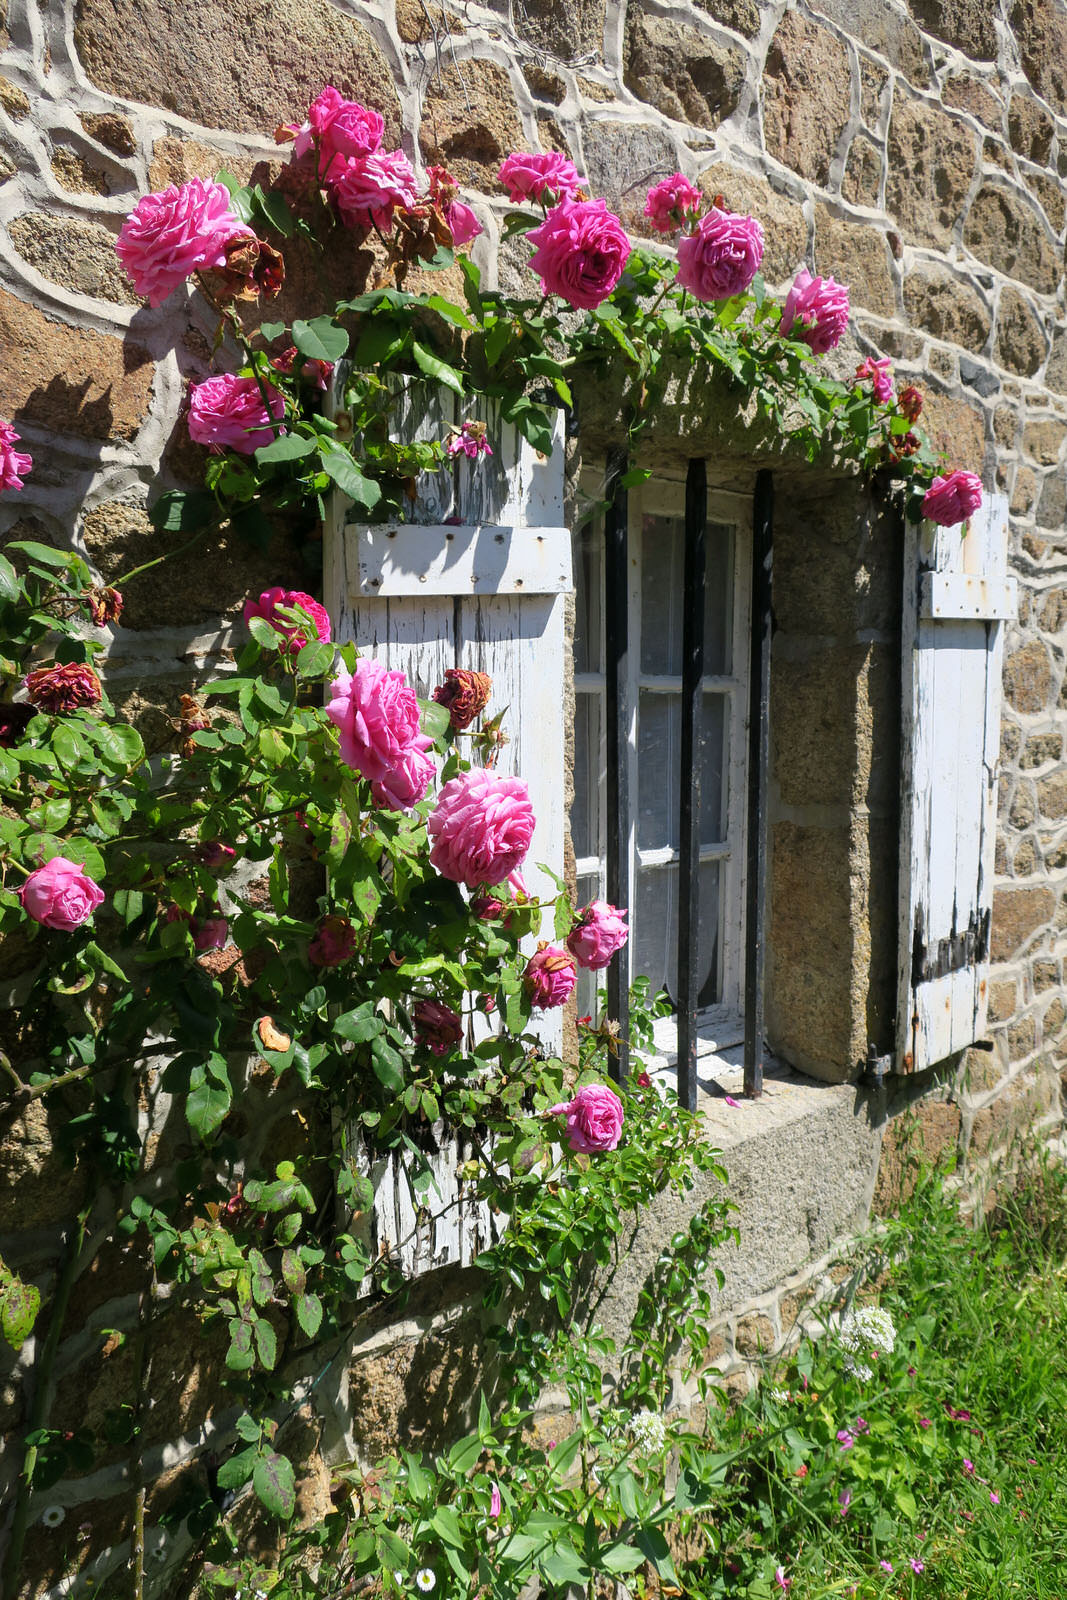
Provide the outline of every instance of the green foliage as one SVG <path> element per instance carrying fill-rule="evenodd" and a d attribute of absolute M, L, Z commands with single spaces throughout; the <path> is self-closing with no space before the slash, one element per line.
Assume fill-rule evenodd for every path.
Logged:
<path fill-rule="evenodd" d="M 40 1308 L 40 1292 L 35 1285 L 27 1285 L 0 1259 L 0 1335 L 15 1351 L 19 1350 L 32 1331 Z"/>

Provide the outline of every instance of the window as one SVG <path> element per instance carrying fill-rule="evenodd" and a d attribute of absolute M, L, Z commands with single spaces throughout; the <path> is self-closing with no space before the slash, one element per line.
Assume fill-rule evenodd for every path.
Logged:
<path fill-rule="evenodd" d="M 627 948 L 629 975 L 648 974 L 654 987 L 676 997 L 679 852 L 679 802 L 685 482 L 656 479 L 629 493 L 628 692 L 629 740 L 631 935 Z M 742 1001 L 744 778 L 747 690 L 750 499 L 715 489 L 709 493 L 705 598 L 705 667 L 699 752 L 701 791 L 699 884 L 700 1020 L 721 1045 L 735 1032 Z M 603 607 L 603 518 L 597 515 L 574 534 L 575 629 L 574 646 L 575 713 L 571 829 L 576 859 L 578 904 L 606 893 L 605 836 L 605 705 Z M 578 996 L 580 1013 L 594 1010 L 596 974 L 582 973 Z"/>

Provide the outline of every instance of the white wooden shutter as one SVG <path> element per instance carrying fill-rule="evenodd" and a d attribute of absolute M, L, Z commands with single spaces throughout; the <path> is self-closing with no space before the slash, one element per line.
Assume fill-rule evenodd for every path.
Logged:
<path fill-rule="evenodd" d="M 544 863 L 562 877 L 564 852 L 564 598 L 572 589 L 570 536 L 563 524 L 564 445 L 561 414 L 551 456 L 541 456 L 509 425 L 442 390 L 411 384 L 398 399 L 395 433 L 402 438 L 441 439 L 465 417 L 486 422 L 493 455 L 472 461 L 459 454 L 451 471 L 419 476 L 409 521 L 372 524 L 349 519 L 348 502 L 338 494 L 325 530 L 325 600 L 338 638 L 404 672 L 420 696 L 428 699 L 450 666 L 487 672 L 494 681 L 488 716 L 503 712 L 508 742 L 499 753 L 495 771 L 524 778 L 528 785 L 537 826 L 523 873 L 531 896 L 553 897 L 556 885 L 536 864 Z M 428 1216 L 460 1197 L 455 1170 L 471 1154 L 437 1128 L 442 1153 L 434 1161 L 437 1189 L 421 1209 L 399 1159 L 373 1163 L 376 1197 L 373 1219 L 368 1219 L 374 1253 L 400 1246 L 399 1260 L 409 1274 L 454 1261 L 466 1265 L 489 1241 L 489 1217 L 473 1203 L 459 1203 L 434 1225 Z M 551 1010 L 532 1025 L 548 1051 L 562 1048 L 562 1014 Z M 542 936 L 553 937 L 549 918 Z"/>
<path fill-rule="evenodd" d="M 986 1028 L 989 931 L 991 915 L 1004 622 L 1016 614 L 1016 582 L 1007 575 L 1008 511 L 1004 495 L 989 496 L 966 530 L 925 525 L 908 528 L 904 583 L 901 908 L 896 1068 L 920 1072 L 972 1044 Z"/>

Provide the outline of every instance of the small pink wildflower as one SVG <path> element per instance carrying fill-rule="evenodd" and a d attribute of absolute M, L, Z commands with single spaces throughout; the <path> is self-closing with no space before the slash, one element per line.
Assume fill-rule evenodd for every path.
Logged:
<path fill-rule="evenodd" d="M 974 1475 L 975 1469 L 973 1462 L 968 1458 L 964 1458 L 963 1463 L 963 1469 L 966 1474 L 970 1475 Z"/>
<path fill-rule="evenodd" d="M 925 1564 L 920 1560 L 914 1557 L 909 1559 L 909 1564 L 916 1575 L 921 1574 L 925 1568 Z"/>
<path fill-rule="evenodd" d="M 894 1570 L 891 1562 L 887 1560 L 881 1560 L 879 1564 L 881 1569 L 891 1574 L 892 1574 Z"/>
<path fill-rule="evenodd" d="M 494 1482 L 492 1486 L 489 1514 L 493 1519 L 500 1518 L 502 1507 L 502 1503 L 500 1490 L 498 1485 Z"/>
<path fill-rule="evenodd" d="M 1035 1458 L 1026 1458 L 1028 1464 L 1035 1465 L 1039 1464 Z"/>
<path fill-rule="evenodd" d="M 972 1413 L 966 1409 L 953 1407 L 945 1401 L 945 1409 L 949 1417 L 953 1420 L 971 1420 Z"/>
<path fill-rule="evenodd" d="M 447 446 L 447 452 L 450 457 L 462 453 L 474 461 L 481 454 L 492 456 L 493 452 L 486 435 L 485 423 L 468 421 L 464 422 L 459 432 L 450 439 Z"/>
<path fill-rule="evenodd" d="M 989 1496 L 991 1504 L 996 1505 L 1000 1505 L 1000 1496 L 996 1491 L 991 1489 L 989 1492 Z"/>
<path fill-rule="evenodd" d="M 907 1369 L 907 1375 L 910 1377 L 915 1377 L 917 1374 L 917 1369 L 913 1366 L 909 1366 Z"/>
<path fill-rule="evenodd" d="M 923 1417 L 919 1419 L 919 1426 L 924 1430 L 928 1429 L 932 1426 L 931 1419 Z"/>
<path fill-rule="evenodd" d="M 775 1575 L 775 1581 L 782 1591 L 788 1591 L 792 1584 L 792 1579 L 785 1577 L 784 1566 L 780 1565 L 776 1568 Z"/>
<path fill-rule="evenodd" d="M 839 1516 L 844 1519 L 847 1516 L 852 1497 L 852 1493 L 850 1489 L 846 1488 L 839 1493 L 838 1500 L 840 1509 Z"/>
<path fill-rule="evenodd" d="M 863 1417 L 860 1416 L 855 1419 L 853 1426 L 853 1432 L 857 1434 L 862 1434 L 869 1431 L 869 1425 Z"/>
<path fill-rule="evenodd" d="M 836 1435 L 841 1451 L 846 1451 L 853 1448 L 855 1441 L 851 1433 L 846 1428 L 838 1431 Z"/>

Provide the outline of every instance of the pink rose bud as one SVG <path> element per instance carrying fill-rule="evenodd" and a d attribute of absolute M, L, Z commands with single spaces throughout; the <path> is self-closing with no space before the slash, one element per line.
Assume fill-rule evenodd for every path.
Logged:
<path fill-rule="evenodd" d="M 81 707 L 91 706 L 100 702 L 102 694 L 99 678 L 90 666 L 79 663 L 66 663 L 38 669 L 27 676 L 25 686 L 29 699 L 39 710 L 53 715 L 70 713 Z"/>
<path fill-rule="evenodd" d="M 527 786 L 522 779 L 500 776 L 486 769 L 474 768 L 444 784 L 427 824 L 432 844 L 430 862 L 442 876 L 472 887 L 499 884 L 524 862 L 536 826 Z"/>
<path fill-rule="evenodd" d="M 236 857 L 236 849 L 220 841 L 203 841 L 197 847 L 197 857 L 201 864 L 211 870 L 216 870 L 227 867 Z"/>
<path fill-rule="evenodd" d="M 262 593 L 257 601 L 250 598 L 244 603 L 243 616 L 246 625 L 254 617 L 260 617 L 278 632 L 288 637 L 289 643 L 282 648 L 294 655 L 306 645 L 313 634 L 320 641 L 329 642 L 333 639 L 330 618 L 324 607 L 305 592 L 289 590 L 276 586 Z M 278 611 L 279 606 L 291 609 L 298 609 L 310 618 L 310 626 L 285 619 Z"/>
<path fill-rule="evenodd" d="M 524 976 L 524 983 L 534 1009 L 549 1009 L 563 1005 L 574 990 L 576 983 L 576 963 L 574 957 L 560 946 L 542 943 L 528 962 Z"/>
<path fill-rule="evenodd" d="M 228 920 L 224 917 L 214 917 L 201 920 L 194 919 L 191 927 L 194 949 L 199 952 L 224 949 L 228 939 Z"/>
<path fill-rule="evenodd" d="M 879 359 L 868 358 L 857 368 L 855 376 L 858 382 L 870 378 L 872 385 L 872 397 L 878 403 L 887 404 L 894 399 L 894 388 L 891 367 L 891 359 L 887 357 Z"/>
<path fill-rule="evenodd" d="M 511 202 L 517 203 L 525 199 L 544 200 L 546 204 L 573 198 L 582 187 L 582 180 L 570 160 L 558 152 L 553 151 L 545 154 L 515 152 L 508 156 L 499 169 L 498 180 L 507 188 Z"/>
<path fill-rule="evenodd" d="M 318 145 L 320 179 L 327 177 L 335 161 L 372 155 L 379 150 L 384 133 L 384 121 L 379 113 L 356 102 L 345 99 L 335 87 L 327 85 L 309 107 L 307 121 L 296 131 L 293 147 L 293 156 L 297 161 Z"/>
<path fill-rule="evenodd" d="M 763 257 L 764 237 L 761 225 L 754 218 L 713 207 L 700 221 L 696 229 L 679 241 L 677 282 L 698 299 L 707 302 L 723 301 L 744 292 L 755 277 Z"/>
<path fill-rule="evenodd" d="M 944 477 L 936 476 L 923 498 L 922 507 L 923 515 L 939 525 L 953 526 L 966 520 L 978 510 L 982 503 L 982 481 L 976 474 L 957 468 Z"/>
<path fill-rule="evenodd" d="M 0 490 L 21 490 L 23 486 L 23 479 L 32 467 L 32 459 L 29 454 L 16 451 L 14 447 L 21 437 L 9 423 L 0 419 Z"/>
<path fill-rule="evenodd" d="M 437 771 L 435 759 L 428 753 L 432 747 L 432 740 L 422 734 L 402 753 L 396 763 L 384 778 L 372 782 L 371 789 L 376 803 L 383 808 L 399 811 L 408 811 L 424 799 Z"/>
<path fill-rule="evenodd" d="M 494 1482 L 492 1486 L 489 1511 L 489 1517 L 496 1519 L 500 1517 L 502 1509 L 502 1500 L 499 1486 Z"/>
<path fill-rule="evenodd" d="M 485 894 L 473 896 L 470 902 L 470 909 L 479 920 L 497 920 L 505 910 L 505 903 L 496 896 Z"/>
<path fill-rule="evenodd" d="M 428 1047 L 435 1055 L 444 1055 L 458 1045 L 462 1038 L 462 1021 L 458 1014 L 448 1006 L 432 999 L 421 999 L 414 1005 L 412 1015 L 415 1026 L 417 1042 Z"/>
<path fill-rule="evenodd" d="M 386 152 L 378 151 L 370 155 L 338 160 L 332 164 L 326 186 L 345 226 L 369 229 L 373 226 L 385 233 L 391 228 L 395 209 L 411 209 L 416 203 L 416 183 L 414 171 L 402 151 Z"/>
<path fill-rule="evenodd" d="M 624 1119 L 623 1103 L 611 1088 L 601 1083 L 579 1088 L 571 1101 L 548 1108 L 545 1115 L 565 1114 L 568 1143 L 573 1151 L 581 1153 L 596 1153 L 614 1150 L 619 1143 Z"/>
<path fill-rule="evenodd" d="M 695 220 L 704 198 L 700 191 L 693 187 L 681 173 L 676 172 L 673 176 L 663 179 L 648 191 L 644 215 L 649 219 L 654 230 L 664 233 L 675 232 L 684 225 Z"/>
<path fill-rule="evenodd" d="M 780 332 L 807 343 L 815 354 L 821 355 L 836 347 L 847 329 L 849 316 L 849 290 L 831 278 L 814 277 L 804 269 L 800 269 L 787 296 L 780 323 Z"/>
<path fill-rule="evenodd" d="M 138 295 L 145 296 L 154 308 L 196 270 L 222 268 L 227 260 L 225 246 L 236 235 L 251 235 L 252 230 L 230 210 L 230 194 L 223 185 L 195 178 L 184 184 L 144 196 L 128 215 L 116 242 L 116 251 Z"/>
<path fill-rule="evenodd" d="M 81 865 L 61 856 L 56 856 L 28 875 L 18 892 L 24 911 L 34 920 L 49 928 L 69 932 L 91 917 L 105 897 L 99 887 L 84 871 Z"/>
<path fill-rule="evenodd" d="M 337 913 L 324 918 L 309 943 L 308 952 L 310 963 L 323 969 L 336 967 L 352 957 L 356 947 L 356 930 L 348 919 Z"/>
<path fill-rule="evenodd" d="M 284 395 L 270 385 L 264 385 L 270 408 L 269 416 L 258 383 L 254 378 L 221 374 L 192 386 L 190 391 L 188 429 L 192 441 L 205 445 L 216 455 L 227 448 L 249 456 L 262 445 L 270 443 L 277 433 L 271 422 L 278 423 L 285 415 Z"/>
<path fill-rule="evenodd" d="M 598 898 L 592 902 L 580 913 L 578 922 L 567 938 L 567 946 L 581 967 L 592 970 L 604 969 L 616 953 L 627 943 L 628 931 L 625 921 L 627 913 Z"/>
<path fill-rule="evenodd" d="M 580 201 L 564 199 L 550 212 L 543 223 L 527 235 L 529 242 L 537 247 L 528 265 L 542 278 L 543 293 L 556 293 L 576 309 L 593 309 L 609 296 L 621 277 L 631 252 L 631 245 L 619 218 L 609 211 L 604 200 Z"/>
<path fill-rule="evenodd" d="M 372 783 L 386 779 L 410 747 L 427 748 L 429 741 L 420 745 L 421 735 L 418 699 L 401 671 L 388 669 L 372 658 L 359 658 L 351 675 L 344 667 L 330 685 L 331 698 L 326 707 L 327 716 L 339 730 L 341 759 Z"/>

